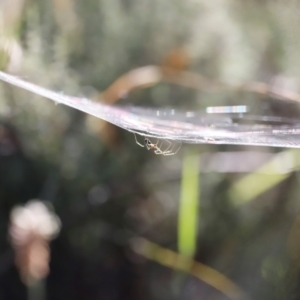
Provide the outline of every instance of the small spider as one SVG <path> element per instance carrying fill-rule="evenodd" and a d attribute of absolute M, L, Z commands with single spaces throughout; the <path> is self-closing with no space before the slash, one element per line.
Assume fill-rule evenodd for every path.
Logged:
<path fill-rule="evenodd" d="M 137 134 L 134 134 L 136 143 L 140 146 L 142 147 L 146 147 L 148 151 L 149 150 L 154 150 L 154 153 L 158 155 L 162 155 L 166 156 L 169 155 L 173 155 L 177 153 L 181 147 L 182 143 L 181 142 L 172 144 L 169 140 L 161 140 L 161 144 L 159 139 L 158 138 L 156 143 L 152 143 L 150 139 L 146 137 L 144 137 L 144 145 L 139 142 L 138 141 L 136 135 Z M 168 144 L 164 150 L 162 150 L 162 145 L 163 147 L 164 142 L 168 143 Z M 179 145 L 176 149 L 176 144 L 180 144 Z"/>

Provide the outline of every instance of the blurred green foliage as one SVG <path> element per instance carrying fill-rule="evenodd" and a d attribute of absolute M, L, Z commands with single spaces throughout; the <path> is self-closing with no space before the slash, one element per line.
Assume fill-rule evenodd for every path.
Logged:
<path fill-rule="evenodd" d="M 222 163 L 212 172 L 205 170 L 205 154 L 231 153 L 252 151 L 261 154 L 272 154 L 282 150 L 255 147 L 210 145 L 184 145 L 176 156 L 160 157 L 136 145 L 132 134 L 99 122 L 93 128 L 84 114 L 5 84 L 0 85 L 0 250 L 0 299 L 25 299 L 25 290 L 19 279 L 7 239 L 8 215 L 15 204 L 38 198 L 51 201 L 62 221 L 62 233 L 52 245 L 51 273 L 47 281 L 47 294 L 50 299 L 226 299 L 222 293 L 192 276 L 185 276 L 178 289 L 177 270 L 145 259 L 134 252 L 130 245 L 131 238 L 141 236 L 169 249 L 195 255 L 195 260 L 208 265 L 231 279 L 252 299 L 299 299 L 299 236 L 297 219 L 300 212 L 298 173 L 279 174 L 267 164 L 247 177 L 242 172 L 222 171 Z M 46 87 L 69 94 L 97 99 L 100 93 L 126 72 L 145 65 L 161 65 L 173 49 L 183 48 L 188 58 L 184 67 L 212 79 L 222 80 L 229 83 L 259 81 L 270 84 L 275 77 L 285 78 L 284 83 L 295 92 L 299 90 L 300 39 L 296 29 L 300 26 L 299 1 L 272 1 L 136 0 L 48 0 L 11 0 L 1 2 L 0 68 Z M 164 83 L 145 90 L 133 92 L 127 100 L 137 105 L 200 109 L 210 105 L 241 103 L 253 104 L 262 103 L 265 99 L 249 93 L 195 90 Z M 192 178 L 187 175 L 191 167 L 183 167 L 183 153 L 196 153 Z M 192 205 L 179 212 L 180 205 L 190 201 Z M 246 164 L 242 159 L 234 159 L 233 166 Z M 202 215 L 197 222 L 198 209 Z M 104 138 L 103 127 L 108 135 Z M 178 224 L 178 215 L 183 216 Z"/>

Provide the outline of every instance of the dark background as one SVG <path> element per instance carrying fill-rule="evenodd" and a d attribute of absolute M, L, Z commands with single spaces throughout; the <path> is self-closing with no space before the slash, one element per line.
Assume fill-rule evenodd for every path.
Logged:
<path fill-rule="evenodd" d="M 65 299 L 229 299 L 219 291 L 195 277 L 159 263 L 135 252 L 131 243 L 133 237 L 142 237 L 178 253 L 178 220 L 183 158 L 193 152 L 199 159 L 199 185 L 200 189 L 195 260 L 212 267 L 229 278 L 241 288 L 250 299 L 299 299 L 300 234 L 299 227 L 299 175 L 294 171 L 273 184 L 268 184 L 275 175 L 267 167 L 267 173 L 254 171 L 283 149 L 223 145 L 184 145 L 176 156 L 159 156 L 136 145 L 132 134 L 62 105 L 55 106 L 51 101 L 3 83 L 0 90 L 0 299 L 27 299 L 27 289 L 21 281 L 14 263 L 14 254 L 9 244 L 7 233 L 10 212 L 13 207 L 34 198 L 51 201 L 62 223 L 61 233 L 51 244 L 50 274 L 46 280 L 46 299 Z M 1 2 L 0 65 L 3 70 L 45 87 L 68 94 L 88 97 L 95 100 L 118 78 L 129 71 L 143 66 L 154 65 L 172 68 L 177 72 L 188 70 L 204 76 L 209 80 L 220 80 L 228 83 L 258 81 L 272 85 L 275 81 L 281 87 L 297 92 L 299 88 L 300 40 L 298 30 L 300 24 L 299 1 L 280 1 L 122 0 L 9 0 Z M 129 93 L 128 101 L 135 105 L 200 109 L 208 103 L 238 104 L 246 99 L 265 100 L 260 95 L 243 93 L 237 91 L 208 93 L 205 88 L 197 90 L 165 83 Z M 239 195 L 233 196 L 235 184 L 253 171 L 252 191 L 262 185 L 262 192 L 239 203 Z M 214 162 L 220 152 L 228 155 L 212 167 L 207 161 Z"/>

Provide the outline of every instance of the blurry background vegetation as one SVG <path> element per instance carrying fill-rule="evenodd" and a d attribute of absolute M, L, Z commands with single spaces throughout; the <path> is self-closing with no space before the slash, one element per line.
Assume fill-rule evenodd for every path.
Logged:
<path fill-rule="evenodd" d="M 137 146 L 131 134 L 64 106 L 55 106 L 52 102 L 6 84 L 0 85 L 0 299 L 26 299 L 26 291 L 15 267 L 7 236 L 9 213 L 14 205 L 36 198 L 51 201 L 62 222 L 62 231 L 51 247 L 51 271 L 46 283 L 47 299 L 240 299 L 230 293 L 230 280 L 242 290 L 247 299 L 300 299 L 300 268 L 299 178 L 296 172 L 280 175 L 266 163 L 282 150 L 258 147 L 207 145 L 184 145 L 178 155 L 166 157 L 158 156 Z M 154 65 L 173 68 L 176 72 L 190 70 L 213 80 L 221 80 L 228 83 L 241 83 L 255 80 L 271 84 L 276 79 L 278 84 L 294 92 L 299 90 L 300 40 L 298 32 L 300 25 L 300 0 L 289 1 L 166 0 L 1 0 L 0 5 L 0 69 L 43 86 L 69 94 L 98 100 L 100 94 L 122 75 L 139 67 Z M 236 92 L 208 93 L 204 90 L 194 90 L 165 83 L 161 83 L 145 90 L 137 90 L 128 96 L 132 104 L 153 107 L 180 107 L 184 109 L 202 108 L 207 105 L 239 103 L 259 96 Z M 219 272 L 179 266 L 167 260 L 176 251 Z M 229 280 L 219 291 L 217 282 L 221 273 Z M 286 152 L 296 159 L 298 152 Z"/>

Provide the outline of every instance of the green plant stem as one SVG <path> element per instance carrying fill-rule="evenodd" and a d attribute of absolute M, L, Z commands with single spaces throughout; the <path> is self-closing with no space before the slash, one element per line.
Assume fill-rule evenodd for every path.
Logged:
<path fill-rule="evenodd" d="M 182 178 L 181 187 L 181 192 L 179 208 L 178 233 L 178 247 L 179 253 L 185 256 L 189 257 L 193 257 L 195 253 L 196 249 L 197 231 L 197 223 L 199 211 L 199 194 L 200 190 L 199 185 L 200 185 L 199 170 L 199 154 L 194 153 L 187 147 L 183 160 Z"/>

